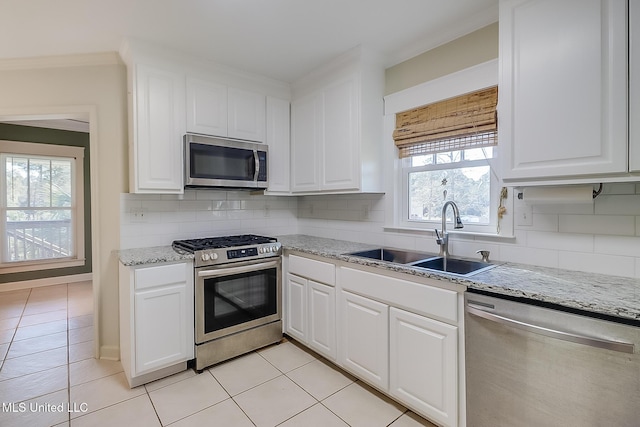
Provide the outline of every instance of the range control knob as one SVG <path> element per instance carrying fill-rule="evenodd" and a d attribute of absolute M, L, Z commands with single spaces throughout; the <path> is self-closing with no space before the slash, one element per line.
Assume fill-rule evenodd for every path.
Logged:
<path fill-rule="evenodd" d="M 215 260 L 218 259 L 218 254 L 214 252 L 215 253 L 211 253 L 210 258 L 211 260 Z"/>
<path fill-rule="evenodd" d="M 203 261 L 208 261 L 210 259 L 210 255 L 206 252 L 201 255 L 202 262 Z"/>

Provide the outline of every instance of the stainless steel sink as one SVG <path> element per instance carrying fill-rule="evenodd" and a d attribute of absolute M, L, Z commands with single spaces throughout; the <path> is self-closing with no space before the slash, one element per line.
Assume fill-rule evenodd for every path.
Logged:
<path fill-rule="evenodd" d="M 438 257 L 421 261 L 410 264 L 414 267 L 420 268 L 464 276 L 469 276 L 491 268 L 495 266 L 494 264 L 484 262 L 450 258 Z"/>
<path fill-rule="evenodd" d="M 356 252 L 347 254 L 347 255 L 371 259 L 384 261 L 401 264 L 407 264 L 431 258 L 438 256 L 433 254 L 423 252 L 409 251 L 387 248 L 377 248 L 371 250 Z"/>
<path fill-rule="evenodd" d="M 377 248 L 371 250 L 355 252 L 346 254 L 346 255 L 382 261 L 409 266 L 422 269 L 467 277 L 489 269 L 495 266 L 495 264 L 485 262 L 461 259 L 448 257 L 446 258 L 431 253 L 388 248 Z"/>

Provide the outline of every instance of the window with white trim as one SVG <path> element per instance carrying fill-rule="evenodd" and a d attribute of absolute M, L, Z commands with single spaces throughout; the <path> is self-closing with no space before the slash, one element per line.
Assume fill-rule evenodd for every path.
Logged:
<path fill-rule="evenodd" d="M 0 173 L 2 177 L 0 207 L 0 233 L 2 237 L 2 243 L 0 247 L 0 264 L 3 272 L 7 272 L 76 266 L 84 264 L 83 159 L 83 149 L 78 147 L 8 141 L 2 141 L 0 156 Z"/>
<path fill-rule="evenodd" d="M 403 198 L 402 202 L 401 225 L 410 228 L 440 229 L 442 208 L 446 201 L 453 200 L 458 206 L 465 231 L 488 233 L 496 233 L 496 213 L 499 185 L 497 177 L 491 170 L 491 164 L 495 151 L 494 146 L 412 156 L 401 159 L 402 189 Z"/>

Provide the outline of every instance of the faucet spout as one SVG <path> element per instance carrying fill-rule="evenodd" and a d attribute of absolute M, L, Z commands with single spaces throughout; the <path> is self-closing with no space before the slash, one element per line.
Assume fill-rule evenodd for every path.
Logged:
<path fill-rule="evenodd" d="M 450 205 L 453 211 L 454 229 L 461 229 L 464 227 L 462 222 L 460 218 L 459 211 L 458 207 L 454 201 L 447 201 L 443 206 L 441 215 L 442 219 L 442 224 L 441 235 L 439 235 L 436 229 L 436 234 L 437 238 L 436 241 L 440 247 L 440 251 L 439 255 L 445 257 L 445 258 L 449 256 L 448 244 L 448 240 L 449 236 L 446 227 L 446 217 L 447 209 Z"/>

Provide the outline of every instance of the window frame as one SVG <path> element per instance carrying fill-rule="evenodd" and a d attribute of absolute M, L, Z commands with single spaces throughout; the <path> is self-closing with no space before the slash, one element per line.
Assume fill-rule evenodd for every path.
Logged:
<path fill-rule="evenodd" d="M 0 210 L 4 215 L 0 222 L 0 236 L 2 241 L 0 245 L 0 274 L 83 266 L 85 265 L 84 206 L 84 147 L 39 143 L 2 140 L 0 144 L 0 154 L 3 160 L 5 155 L 17 155 L 34 158 L 40 157 L 51 158 L 74 158 L 72 169 L 72 191 L 74 196 L 71 210 L 73 233 L 73 255 L 69 257 L 54 258 L 37 260 L 17 261 L 5 262 L 7 246 L 4 214 L 6 209 L 6 196 L 7 187 L 5 178 L 0 186 Z M 0 163 L 0 174 L 4 177 L 6 172 L 4 160 Z"/>
<path fill-rule="evenodd" d="M 400 184 L 399 189 L 401 196 L 401 206 L 398 210 L 398 223 L 401 228 L 412 229 L 432 230 L 436 229 L 440 230 L 442 224 L 441 220 L 432 221 L 416 220 L 409 219 L 409 205 L 410 201 L 409 192 L 409 173 L 425 171 L 458 169 L 475 166 L 489 166 L 490 170 L 490 182 L 489 223 L 485 224 L 466 223 L 463 221 L 464 229 L 455 231 L 460 232 L 461 231 L 486 234 L 497 234 L 497 211 L 500 188 L 500 183 L 496 173 L 494 163 L 497 153 L 496 147 L 493 145 L 493 157 L 489 158 L 474 160 L 462 160 L 458 162 L 450 163 L 437 163 L 420 166 L 409 166 L 413 157 L 408 157 L 396 160 L 399 162 L 398 170 L 401 176 L 399 180 Z M 447 224 L 450 224 L 451 215 L 447 211 Z M 447 200 L 457 200 L 448 198 Z M 453 230 L 452 227 L 447 230 Z"/>

